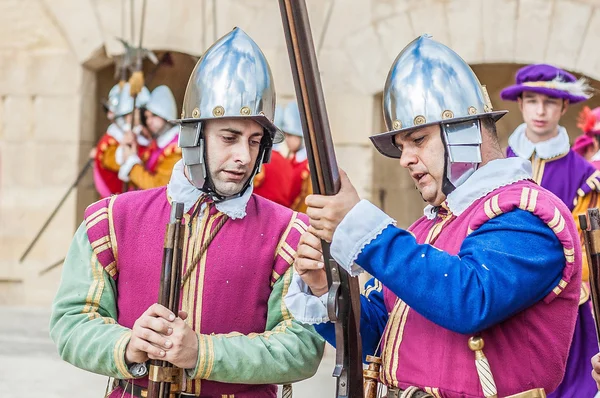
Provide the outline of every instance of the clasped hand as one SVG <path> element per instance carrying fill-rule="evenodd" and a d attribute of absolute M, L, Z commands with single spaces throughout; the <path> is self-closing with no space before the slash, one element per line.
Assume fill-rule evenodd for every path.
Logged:
<path fill-rule="evenodd" d="M 157 304 L 152 304 L 133 325 L 131 338 L 126 348 L 125 357 L 127 363 L 141 363 L 151 359 L 168 361 L 175 366 L 184 369 L 192 369 L 196 366 L 198 355 L 198 341 L 196 333 L 184 322 L 188 315 L 185 311 L 180 311 L 177 317 L 164 306 Z"/>

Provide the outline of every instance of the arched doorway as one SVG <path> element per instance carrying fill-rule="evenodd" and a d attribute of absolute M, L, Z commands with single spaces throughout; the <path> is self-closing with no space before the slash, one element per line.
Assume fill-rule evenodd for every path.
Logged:
<path fill-rule="evenodd" d="M 164 60 L 166 56 L 171 61 L 164 61 L 157 66 L 147 59 L 143 63 L 143 70 L 146 82 L 146 86 L 150 91 L 160 85 L 167 85 L 172 91 L 176 99 L 178 111 L 182 108 L 183 99 L 190 74 L 196 64 L 198 57 L 176 51 L 154 51 L 159 60 Z M 93 108 L 88 110 L 87 114 L 94 115 L 95 122 L 87 125 L 94 125 L 94 143 L 89 143 L 90 148 L 81 148 L 82 156 L 86 156 L 92 146 L 102 137 L 110 123 L 106 117 L 101 103 L 107 96 L 109 91 L 117 82 L 115 75 L 115 64 L 111 63 L 95 72 L 96 81 L 94 101 L 85 105 Z M 89 173 L 79 186 L 77 200 L 77 214 L 81 217 L 85 208 L 98 199 L 93 183 L 91 173 Z"/>

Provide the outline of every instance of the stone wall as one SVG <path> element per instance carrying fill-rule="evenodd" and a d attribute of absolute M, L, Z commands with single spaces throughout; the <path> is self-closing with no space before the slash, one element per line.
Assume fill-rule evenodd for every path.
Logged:
<path fill-rule="evenodd" d="M 81 211 L 94 197 L 89 178 L 71 195 L 34 250 L 23 264 L 18 263 L 19 256 L 76 176 L 97 136 L 99 123 L 98 101 L 109 84 L 105 77 L 114 57 L 123 51 L 115 36 L 130 38 L 129 0 L 0 0 L 0 303 L 49 304 L 59 280 L 60 268 L 39 277 L 39 271 L 63 257 L 81 217 Z M 550 62 L 600 80 L 600 0 L 334 0 L 307 0 L 315 41 L 324 43 L 319 49 L 320 68 L 340 165 L 347 170 L 362 195 L 377 201 L 383 198 L 385 207 L 402 215 L 401 224 L 406 225 L 421 206 L 406 177 L 394 168 L 397 163 L 376 157 L 366 137 L 383 129 L 378 101 L 388 70 L 398 52 L 419 34 L 430 33 L 438 40 L 451 46 L 471 64 L 522 64 L 532 62 Z M 197 58 L 216 39 L 235 26 L 241 27 L 257 41 L 269 59 L 280 98 L 292 98 L 293 90 L 277 2 L 270 0 L 148 0 L 143 45 L 153 50 L 174 51 Z M 137 44 L 142 1 L 134 0 L 134 40 Z M 381 195 L 380 187 L 398 183 L 397 193 Z M 380 175 L 373 172 L 381 168 L 395 171 Z M 392 200 L 396 195 L 406 202 Z"/>

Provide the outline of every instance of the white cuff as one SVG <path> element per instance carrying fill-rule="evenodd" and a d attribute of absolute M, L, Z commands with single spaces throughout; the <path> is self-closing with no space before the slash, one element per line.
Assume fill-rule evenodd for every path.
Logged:
<path fill-rule="evenodd" d="M 350 210 L 335 230 L 330 248 L 332 257 L 347 271 L 354 277 L 364 271 L 361 267 L 354 263 L 355 262 L 363 248 L 373 240 L 386 228 L 390 225 L 396 225 L 396 221 L 374 205 L 368 201 L 363 199 Z"/>
<path fill-rule="evenodd" d="M 118 175 L 119 179 L 125 182 L 129 182 L 129 175 L 133 167 L 137 164 L 143 164 L 141 160 L 138 156 L 134 154 L 129 156 L 121 166 L 119 170 Z"/>
<path fill-rule="evenodd" d="M 115 154 L 115 159 L 116 163 L 120 166 L 124 163 L 123 149 L 122 146 L 119 146 L 116 151 Z"/>
<path fill-rule="evenodd" d="M 328 292 L 321 297 L 317 297 L 311 294 L 308 285 L 306 285 L 298 274 L 294 272 L 293 277 L 284 300 L 286 306 L 296 320 L 305 324 L 317 324 L 329 322 L 327 311 L 326 303 Z"/>

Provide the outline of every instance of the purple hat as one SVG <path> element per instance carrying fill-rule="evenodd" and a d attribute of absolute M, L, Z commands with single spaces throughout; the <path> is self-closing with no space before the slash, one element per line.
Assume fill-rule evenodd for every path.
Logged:
<path fill-rule="evenodd" d="M 575 76 L 559 68 L 546 64 L 532 64 L 519 69 L 516 75 L 516 84 L 503 89 L 500 95 L 503 100 L 516 101 L 524 91 L 528 91 L 543 94 L 552 97 L 566 99 L 571 103 L 576 103 L 584 101 L 588 99 L 592 96 L 592 89 L 584 78 L 577 80 Z"/>

